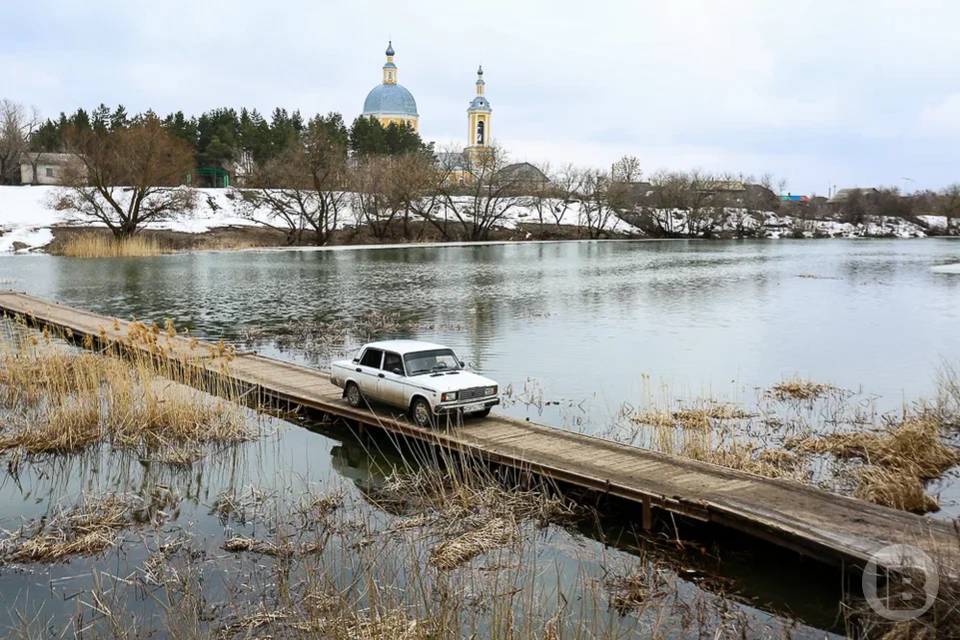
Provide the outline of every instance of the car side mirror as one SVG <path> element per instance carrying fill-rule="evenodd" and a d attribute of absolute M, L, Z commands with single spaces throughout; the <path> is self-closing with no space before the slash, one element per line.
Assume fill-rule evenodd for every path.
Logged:
<path fill-rule="evenodd" d="M 466 363 L 463 361 L 459 361 L 460 368 L 466 368 Z"/>
<path fill-rule="evenodd" d="M 359 358 L 355 358 L 351 361 L 356 364 L 357 363 L 359 363 Z"/>
<path fill-rule="evenodd" d="M 397 368 L 392 369 L 392 373 L 396 374 L 394 375 L 402 376 L 403 374 L 403 372 L 401 368 L 397 367 Z"/>

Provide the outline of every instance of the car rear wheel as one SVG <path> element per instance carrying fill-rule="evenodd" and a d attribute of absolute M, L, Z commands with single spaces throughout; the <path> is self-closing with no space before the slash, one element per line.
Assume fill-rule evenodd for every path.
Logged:
<path fill-rule="evenodd" d="M 351 407 L 358 408 L 362 405 L 363 398 L 357 383 L 349 382 L 344 393 L 348 403 Z"/>
<path fill-rule="evenodd" d="M 429 404 L 424 398 L 416 398 L 411 405 L 411 417 L 413 421 L 418 427 L 425 428 L 431 428 L 434 423 L 434 416 Z"/>

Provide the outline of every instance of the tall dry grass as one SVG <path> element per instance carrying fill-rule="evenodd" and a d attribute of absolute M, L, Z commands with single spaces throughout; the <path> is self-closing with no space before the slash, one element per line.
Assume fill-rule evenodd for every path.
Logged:
<path fill-rule="evenodd" d="M 157 238 L 141 235 L 124 238 L 117 238 L 111 235 L 91 233 L 85 233 L 70 236 L 60 246 L 58 254 L 68 257 L 92 258 L 113 257 L 132 257 L 155 256 L 168 252 Z"/>
<path fill-rule="evenodd" d="M 144 328 L 130 337 L 138 346 L 109 344 L 102 353 L 83 353 L 49 334 L 36 332 L 19 323 L 4 320 L 5 335 L 0 336 L 0 401 L 7 427 L 0 431 L 0 451 L 15 450 L 27 455 L 75 453 L 99 443 L 136 450 L 153 460 L 186 463 L 196 458 L 196 448 L 204 445 L 237 443 L 254 436 L 254 415 L 239 404 L 240 390 L 228 383 L 218 384 L 215 396 L 197 389 L 209 389 L 210 383 L 199 369 L 154 356 L 160 347 L 155 332 Z"/>

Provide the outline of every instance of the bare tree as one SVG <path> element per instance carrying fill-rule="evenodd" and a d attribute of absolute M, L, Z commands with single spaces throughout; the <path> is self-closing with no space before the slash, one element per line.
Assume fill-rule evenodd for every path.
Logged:
<path fill-rule="evenodd" d="M 548 180 L 538 181 L 530 185 L 529 193 L 526 198 L 526 204 L 536 212 L 538 223 L 540 227 L 540 233 L 542 236 L 545 223 L 545 214 L 552 211 L 553 204 L 556 199 L 556 188 L 549 178 L 550 174 L 550 167 L 547 162 L 536 167 L 544 176 L 548 176 Z"/>
<path fill-rule="evenodd" d="M 612 164 L 611 171 L 611 179 L 617 182 L 626 183 L 633 183 L 639 181 L 642 176 L 641 164 L 638 157 L 630 155 L 625 155 Z"/>
<path fill-rule="evenodd" d="M 30 136 L 40 122 L 39 113 L 35 107 L 28 110 L 19 104 L 4 98 L 0 103 L 0 184 L 20 184 L 20 164 L 22 156 L 28 151 Z M 37 179 L 34 171 L 34 181 Z"/>
<path fill-rule="evenodd" d="M 522 203 L 522 196 L 518 195 L 519 186 L 516 171 L 505 174 L 501 171 L 506 164 L 506 155 L 500 148 L 492 147 L 482 153 L 464 156 L 463 167 L 463 184 L 459 184 L 459 180 L 446 180 L 440 186 L 442 197 L 441 207 L 445 215 L 449 213 L 461 228 L 463 237 L 470 240 L 486 240 L 491 230 L 506 219 L 510 211 Z"/>
<path fill-rule="evenodd" d="M 620 215 L 629 208 L 629 183 L 618 181 L 611 178 L 610 174 L 594 170 L 586 170 L 580 183 L 580 220 L 581 226 L 585 226 L 590 238 L 599 238 L 616 228 L 620 221 Z"/>
<path fill-rule="evenodd" d="M 391 156 L 369 156 L 362 159 L 351 173 L 351 189 L 354 212 L 379 241 L 384 239 L 397 216 L 405 210 L 404 203 L 398 194 L 397 168 Z"/>
<path fill-rule="evenodd" d="M 398 204 L 402 209 L 401 213 L 403 235 L 406 240 L 411 240 L 411 221 L 415 218 L 429 221 L 440 199 L 440 191 L 438 187 L 444 180 L 443 170 L 437 167 L 431 154 L 420 152 L 411 152 L 394 158 L 394 168 L 391 189 Z"/>
<path fill-rule="evenodd" d="M 108 131 L 68 129 L 65 136 L 66 147 L 76 156 L 76 161 L 65 168 L 63 189 L 57 205 L 60 209 L 72 209 L 83 217 L 103 223 L 118 237 L 130 237 L 147 223 L 167 218 L 176 213 L 193 210 L 194 190 L 182 186 L 195 166 L 192 150 L 188 144 L 167 132 L 155 116 L 148 116 L 141 121 L 126 127 Z"/>
<path fill-rule="evenodd" d="M 687 172 L 659 172 L 650 179 L 653 191 L 652 205 L 644 209 L 653 231 L 669 236 L 702 236 L 712 234 L 725 217 L 729 200 L 722 194 L 728 179 L 707 174 L 698 170 Z"/>
<path fill-rule="evenodd" d="M 580 170 L 569 163 L 551 177 L 552 185 L 557 198 L 552 204 L 550 212 L 558 228 L 565 219 L 567 213 L 571 208 L 580 206 L 579 196 L 582 190 L 586 172 Z"/>
<path fill-rule="evenodd" d="M 938 213 L 947 217 L 960 217 L 960 182 L 949 186 L 943 189 L 940 195 L 940 199 L 937 208 Z"/>
<path fill-rule="evenodd" d="M 306 233 L 310 233 L 310 242 L 317 245 L 325 244 L 337 228 L 346 200 L 347 169 L 346 164 L 346 145 L 337 128 L 322 118 L 313 119 L 300 137 L 292 139 L 279 155 L 256 169 L 248 181 L 252 187 L 240 190 L 241 200 L 240 213 L 285 233 L 288 244 L 299 244 L 306 241 Z"/>

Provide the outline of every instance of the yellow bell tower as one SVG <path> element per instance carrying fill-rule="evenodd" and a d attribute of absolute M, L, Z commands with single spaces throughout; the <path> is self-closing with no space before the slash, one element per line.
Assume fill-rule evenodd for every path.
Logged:
<path fill-rule="evenodd" d="M 475 162 L 479 159 L 491 153 L 492 149 L 491 126 L 492 110 L 489 102 L 484 95 L 485 85 L 482 66 L 477 70 L 476 94 L 467 111 L 468 115 L 468 145 L 465 150 L 468 159 Z"/>

